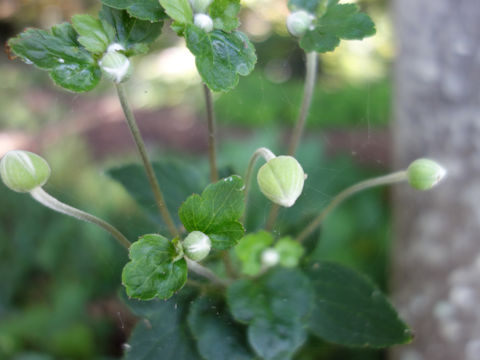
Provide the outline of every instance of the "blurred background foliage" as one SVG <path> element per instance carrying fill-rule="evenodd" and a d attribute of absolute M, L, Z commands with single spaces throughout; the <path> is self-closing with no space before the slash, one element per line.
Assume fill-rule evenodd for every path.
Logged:
<path fill-rule="evenodd" d="M 118 299 L 121 269 L 127 259 L 126 253 L 101 230 L 51 212 L 34 203 L 28 196 L 10 192 L 1 184 L 0 193 L 0 359 L 31 360 L 66 359 L 116 359 L 121 357 L 123 345 L 136 320 Z M 132 239 L 142 234 L 158 231 L 157 219 L 144 216 L 141 209 L 119 184 L 108 177 L 106 169 L 138 160 L 111 87 L 106 82 L 91 93 L 79 95 L 66 93 L 54 86 L 45 73 L 33 69 L 18 61 L 11 61 L 5 52 L 0 57 L 0 156 L 13 147 L 37 151 L 49 161 L 54 172 L 46 188 L 62 200 L 109 220 Z M 388 131 L 391 97 L 390 63 L 394 54 L 387 0 L 365 0 L 358 3 L 374 18 L 378 35 L 363 41 L 346 41 L 335 52 L 321 56 L 317 89 L 308 122 L 307 136 L 299 151 L 298 157 L 309 176 L 304 193 L 295 208 L 281 212 L 276 232 L 298 232 L 298 221 L 319 211 L 335 193 L 356 181 L 385 172 L 389 166 Z M 241 79 L 238 87 L 229 93 L 215 95 L 220 138 L 220 163 L 225 172 L 244 173 L 250 155 L 258 147 L 267 146 L 279 153 L 284 152 L 289 128 L 295 121 L 303 89 L 303 60 L 301 51 L 285 29 L 286 2 L 279 0 L 245 0 L 241 28 L 254 40 L 259 58 L 256 70 L 250 77 Z M 193 59 L 181 41 L 165 25 L 164 34 L 149 55 L 135 59 L 135 75 L 127 86 L 153 158 L 194 164 L 201 174 L 206 174 L 208 165 L 202 156 L 206 150 L 203 97 Z M 331 259 L 354 267 L 368 274 L 387 291 L 390 218 L 387 189 L 377 189 L 355 197 L 336 210 L 310 242 L 312 259 Z M 80 12 L 96 13 L 100 5 L 97 0 L 1 0 L 0 5 L 0 36 L 3 42 L 27 26 L 47 28 Z M 297 359 L 382 359 L 383 352 L 345 349 L 311 340 Z M 259 230 L 268 214 L 269 205 L 254 186 L 248 220 L 248 230 Z"/>

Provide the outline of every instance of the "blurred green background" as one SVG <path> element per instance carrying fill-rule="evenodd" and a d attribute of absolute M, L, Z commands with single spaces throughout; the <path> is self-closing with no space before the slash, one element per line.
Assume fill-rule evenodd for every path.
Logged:
<path fill-rule="evenodd" d="M 39 206 L 29 196 L 10 192 L 0 184 L 0 359 L 116 359 L 121 357 L 123 346 L 136 320 L 118 298 L 121 268 L 127 260 L 126 253 L 108 235 L 94 227 L 54 213 Z M 49 161 L 54 173 L 45 188 L 61 200 L 102 217 L 114 224 L 131 239 L 159 229 L 155 218 L 147 217 L 120 185 L 108 177 L 106 169 L 138 160 L 112 88 L 105 82 L 91 93 L 79 95 L 64 92 L 53 84 L 45 73 L 10 58 L 5 53 L 0 56 L 0 154 L 15 148 L 37 151 Z M 390 116 L 391 90 L 390 66 L 393 52 L 388 4 L 386 0 L 365 0 L 358 3 L 374 18 L 378 35 L 363 41 L 346 41 L 335 52 L 321 56 L 318 81 L 305 139 L 297 155 L 309 176 L 304 193 L 295 209 L 280 213 L 281 231 L 285 231 L 303 216 L 313 216 L 340 190 L 356 181 L 388 171 L 389 165 L 388 125 Z M 287 13 L 285 2 L 278 0 L 248 0 L 242 13 L 242 28 L 255 42 L 259 59 L 255 72 L 247 78 L 241 78 L 239 86 L 228 94 L 215 94 L 215 103 L 220 137 L 219 160 L 221 167 L 243 174 L 251 154 L 258 147 L 267 146 L 279 153 L 285 151 L 288 134 L 297 114 L 303 88 L 303 56 L 294 39 L 289 36 L 283 23 Z M 127 86 L 153 159 L 192 163 L 205 178 L 208 166 L 204 157 L 207 148 L 202 91 L 192 58 L 181 42 L 166 25 L 163 35 L 149 55 L 135 59 L 135 74 Z M 337 260 L 367 273 L 387 291 L 390 218 L 387 189 L 377 189 L 355 197 L 335 211 L 322 227 L 313 258 Z M 3 0 L 0 4 L 0 35 L 3 42 L 27 26 L 46 28 L 80 12 L 96 13 L 100 1 L 56 0 Z M 382 359 L 383 352 L 351 350 L 310 341 L 297 359 Z M 255 188 L 247 225 L 251 231 L 260 228 L 270 208 Z"/>

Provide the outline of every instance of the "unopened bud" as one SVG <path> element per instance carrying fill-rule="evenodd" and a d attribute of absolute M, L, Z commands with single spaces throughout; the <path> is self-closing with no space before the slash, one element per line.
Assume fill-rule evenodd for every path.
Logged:
<path fill-rule="evenodd" d="M 273 202 L 282 206 L 287 207 L 293 206 L 295 202 L 302 192 L 305 178 L 305 174 L 301 166 L 295 158 L 290 156 L 279 156 L 270 160 L 260 168 L 257 175 L 257 179 L 261 192 L 269 199 Z"/>
<path fill-rule="evenodd" d="M 316 18 L 311 14 L 303 10 L 299 10 L 291 13 L 287 18 L 286 24 L 289 32 L 294 36 L 299 37 L 303 36 L 306 32 L 312 25 L 314 19 Z"/>
<path fill-rule="evenodd" d="M 132 68 L 130 60 L 124 55 L 118 52 L 114 51 L 108 51 L 103 57 L 100 61 L 99 64 L 104 74 L 108 79 L 113 81 L 119 83 L 126 81 L 130 76 L 132 72 Z"/>
<path fill-rule="evenodd" d="M 195 25 L 200 28 L 206 32 L 211 32 L 213 29 L 213 21 L 210 16 L 202 13 L 199 13 L 194 15 L 194 25 Z"/>
<path fill-rule="evenodd" d="M 440 182 L 445 176 L 447 172 L 446 169 L 441 166 L 436 162 L 432 160 L 423 158 L 414 161 L 410 165 L 407 170 L 407 178 L 410 185 L 414 188 L 420 190 L 428 190 L 432 188 Z"/>
<path fill-rule="evenodd" d="M 277 250 L 273 248 L 267 248 L 262 252 L 261 257 L 262 264 L 266 267 L 272 267 L 278 264 L 280 260 L 280 258 L 279 254 Z"/>
<path fill-rule="evenodd" d="M 209 7 L 213 0 L 189 0 L 191 6 L 194 13 L 206 13 Z"/>
<path fill-rule="evenodd" d="M 14 150 L 6 153 L 0 161 L 0 176 L 5 185 L 12 190 L 17 192 L 26 193 L 31 191 L 36 188 L 44 185 L 49 179 L 51 171 L 47 162 L 41 157 L 31 152 L 18 150 Z"/>
<path fill-rule="evenodd" d="M 191 259 L 195 261 L 200 261 L 204 259 L 209 253 L 211 249 L 211 241 L 209 237 L 203 233 L 199 231 L 190 232 L 183 242 L 183 250 L 186 256 Z"/>

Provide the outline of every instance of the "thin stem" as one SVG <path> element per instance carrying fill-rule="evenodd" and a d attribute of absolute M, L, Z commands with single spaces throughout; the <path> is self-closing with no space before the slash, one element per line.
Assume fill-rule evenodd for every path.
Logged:
<path fill-rule="evenodd" d="M 319 214 L 297 237 L 297 241 L 301 242 L 307 238 L 323 221 L 331 211 L 347 198 L 363 190 L 382 185 L 392 184 L 404 181 L 407 179 L 406 171 L 400 171 L 391 174 L 363 181 L 356 184 L 344 190 L 334 197 L 331 201 Z"/>
<path fill-rule="evenodd" d="M 246 219 L 248 204 L 249 193 L 251 185 L 251 179 L 254 167 L 255 164 L 259 157 L 263 157 L 267 163 L 271 159 L 275 158 L 274 153 L 267 148 L 263 147 L 256 150 L 252 155 L 249 162 L 245 176 L 245 208 L 244 213 L 242 217 L 242 222 Z"/>
<path fill-rule="evenodd" d="M 317 69 L 317 52 L 310 52 L 306 54 L 306 74 L 305 81 L 303 98 L 301 106 L 299 115 L 297 119 L 296 125 L 293 131 L 288 151 L 289 155 L 293 156 L 295 153 L 301 138 L 304 130 L 314 91 L 316 81 Z"/>
<path fill-rule="evenodd" d="M 173 221 L 165 202 L 164 198 L 147 153 L 146 148 L 133 113 L 128 103 L 125 90 L 122 84 L 115 83 L 116 88 L 119 99 L 126 118 L 127 123 L 143 163 L 144 168 L 155 198 L 157 206 L 164 221 L 169 231 L 174 237 L 178 237 L 179 235 L 178 231 Z"/>
<path fill-rule="evenodd" d="M 280 205 L 273 203 L 270 210 L 267 220 L 265 228 L 267 231 L 271 231 L 272 230 L 274 225 L 280 209 Z"/>
<path fill-rule="evenodd" d="M 85 212 L 65 204 L 59 201 L 44 191 L 40 186 L 30 192 L 31 196 L 40 203 L 49 208 L 56 211 L 78 219 L 84 221 L 92 223 L 102 228 L 108 232 L 123 246 L 127 249 L 130 247 L 131 243 L 120 231 L 110 224 L 103 220 L 97 217 Z"/>
<path fill-rule="evenodd" d="M 208 279 L 214 283 L 223 287 L 226 287 L 228 284 L 228 282 L 220 278 L 214 273 L 209 269 L 192 260 L 185 257 L 189 269 L 199 275 Z"/>
<path fill-rule="evenodd" d="M 211 92 L 207 85 L 203 84 L 206 106 L 207 115 L 208 135 L 208 147 L 210 170 L 210 178 L 212 183 L 218 181 L 218 175 L 216 159 L 216 137 L 215 121 L 213 105 L 212 96 Z"/>

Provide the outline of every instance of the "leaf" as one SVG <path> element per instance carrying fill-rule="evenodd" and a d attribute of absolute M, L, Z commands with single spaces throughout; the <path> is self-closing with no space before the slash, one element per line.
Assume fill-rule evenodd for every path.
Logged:
<path fill-rule="evenodd" d="M 279 239 L 277 243 L 275 244 L 274 249 L 278 252 L 279 256 L 279 262 L 281 266 L 293 268 L 297 266 L 301 257 L 302 257 L 304 253 L 304 249 L 301 244 L 289 237 L 285 237 L 280 239 Z"/>
<path fill-rule="evenodd" d="M 109 24 L 101 21 L 89 15 L 82 14 L 72 16 L 72 24 L 74 28 L 79 35 L 78 42 L 84 46 L 89 52 L 96 54 L 100 54 L 105 52 L 110 44 L 115 40 L 115 29 Z"/>
<path fill-rule="evenodd" d="M 326 12 L 318 20 L 312 30 L 308 30 L 304 36 L 300 39 L 300 46 L 307 52 L 313 51 L 322 52 L 332 51 L 337 47 L 341 39 L 361 39 L 372 35 L 376 32 L 374 24 L 368 15 L 359 12 L 358 6 L 354 4 L 337 4 L 334 0 L 327 8 Z"/>
<path fill-rule="evenodd" d="M 193 13 L 190 5 L 189 0 L 159 0 L 160 4 L 165 10 L 165 11 L 173 20 L 182 24 L 191 24 L 193 20 Z"/>
<path fill-rule="evenodd" d="M 150 44 L 156 40 L 161 33 L 163 25 L 163 19 L 156 22 L 145 21 L 132 17 L 124 10 L 118 10 L 104 5 L 100 13 L 100 18 L 114 27 L 116 35 L 115 36 L 115 41 L 123 46 L 126 50 L 127 56 L 130 56 L 140 54 L 147 52 Z"/>
<path fill-rule="evenodd" d="M 197 346 L 200 353 L 205 359 L 214 360 L 222 360 L 226 359 L 237 360 L 245 360 L 254 358 L 248 347 L 245 334 L 239 326 L 235 324 L 224 304 L 218 299 L 203 297 L 198 299 L 191 305 L 188 317 L 188 324 L 197 341 Z"/>
<path fill-rule="evenodd" d="M 214 0 L 210 6 L 209 11 L 210 16 L 212 19 L 214 24 L 214 28 L 228 32 L 235 30 L 239 25 L 238 13 L 239 13 L 241 7 L 240 4 L 240 0 Z"/>
<path fill-rule="evenodd" d="M 243 274 L 254 276 L 260 272 L 262 267 L 261 258 L 262 252 L 272 244 L 274 239 L 272 235 L 265 231 L 260 231 L 257 233 L 252 233 L 243 237 L 235 248 L 235 253 L 241 262 L 241 269 Z"/>
<path fill-rule="evenodd" d="M 245 279 L 234 282 L 227 290 L 227 301 L 234 318 L 239 321 L 249 324 L 248 331 L 248 339 L 257 354 L 266 359 L 289 359 L 304 342 L 306 338 L 305 322 L 312 306 L 313 294 L 308 278 L 301 271 L 282 268 L 276 268 L 269 272 L 261 278 L 256 280 Z"/>
<path fill-rule="evenodd" d="M 182 205 L 179 211 L 179 217 L 188 232 L 196 231 L 200 231 L 209 236 L 212 242 L 212 247 L 221 250 L 228 249 L 237 243 L 244 233 L 244 229 L 239 220 L 244 210 L 244 184 L 242 179 L 238 176 L 231 176 L 209 185 L 203 192 L 201 196 L 197 194 L 190 196 Z"/>
<path fill-rule="evenodd" d="M 307 273 L 312 282 L 316 295 L 313 312 L 309 318 L 309 327 L 314 334 L 327 341 L 343 345 L 379 348 L 400 344 L 404 344 L 412 341 L 412 335 L 410 330 L 399 318 L 397 313 L 387 299 L 369 279 L 350 269 L 334 263 L 323 262 L 314 264 Z"/>
<path fill-rule="evenodd" d="M 144 316 L 148 319 L 138 322 L 131 336 L 128 341 L 128 346 L 125 355 L 125 360 L 140 360 L 163 359 L 188 360 L 200 360 L 201 358 L 197 353 L 194 340 L 188 328 L 185 323 L 188 310 L 188 306 L 193 297 L 189 294 L 185 296 L 185 291 L 182 291 L 181 295 L 177 295 L 167 301 L 162 301 L 154 300 L 146 302 L 142 301 L 128 300 L 126 302 L 134 311 L 137 315 Z"/>
<path fill-rule="evenodd" d="M 9 40 L 8 45 L 12 51 L 24 61 L 48 72 L 56 84 L 66 89 L 76 92 L 83 92 L 91 90 L 97 85 L 101 77 L 101 71 L 98 65 L 90 53 L 76 40 L 77 34 L 71 25 L 67 23 L 64 23 L 53 27 L 50 31 L 35 29 L 28 29 L 16 37 Z"/>
<path fill-rule="evenodd" d="M 166 299 L 170 297 L 177 291 L 182 288 L 186 281 L 187 277 L 187 266 L 184 259 L 176 260 L 178 254 L 172 242 L 160 235 L 153 234 L 143 236 L 130 247 L 129 256 L 131 261 L 125 265 L 122 274 L 122 282 L 126 289 L 127 295 L 138 299 L 147 300 L 155 298 Z"/>
<path fill-rule="evenodd" d="M 288 7 L 291 11 L 304 10 L 310 12 L 311 14 L 315 14 L 319 5 L 325 3 L 325 0 L 289 0 L 288 3 Z"/>
<path fill-rule="evenodd" d="M 237 84 L 239 79 L 239 75 L 246 76 L 252 71 L 257 60 L 254 48 L 246 35 L 239 31 L 235 31 L 228 33 L 218 30 L 207 33 L 194 25 L 187 26 L 185 35 L 188 49 L 195 55 L 197 68 L 203 80 L 210 89 L 214 91 L 225 91 L 233 89 Z"/>
<path fill-rule="evenodd" d="M 143 20 L 154 22 L 160 21 L 166 18 L 164 11 L 160 5 L 158 0 L 102 0 L 103 4 L 115 9 L 122 10 L 126 10 L 132 17 Z"/>

